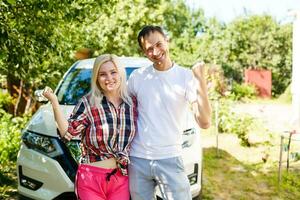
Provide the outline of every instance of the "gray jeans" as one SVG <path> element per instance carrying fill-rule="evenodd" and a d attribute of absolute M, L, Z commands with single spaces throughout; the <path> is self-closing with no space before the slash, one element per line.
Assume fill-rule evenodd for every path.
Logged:
<path fill-rule="evenodd" d="M 155 160 L 151 160 L 134 157 L 130 157 L 129 172 L 129 179 L 130 191 L 132 200 L 151 200 L 156 199 L 154 193 L 156 185 L 162 193 L 162 198 L 166 200 L 192 200 L 189 182 L 187 176 L 184 172 L 184 167 L 183 162 L 181 157 L 176 157 L 165 159 Z"/>

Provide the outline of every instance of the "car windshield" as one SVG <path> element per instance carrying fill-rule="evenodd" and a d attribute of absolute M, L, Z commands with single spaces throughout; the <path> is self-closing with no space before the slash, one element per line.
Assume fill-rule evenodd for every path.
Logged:
<path fill-rule="evenodd" d="M 76 105 L 79 99 L 90 91 L 90 85 L 92 69 L 80 68 L 72 68 L 68 73 L 63 80 L 63 82 L 61 83 L 57 92 L 57 95 L 59 103 L 65 105 Z M 137 68 L 134 67 L 126 67 L 127 79 L 131 73 Z"/>

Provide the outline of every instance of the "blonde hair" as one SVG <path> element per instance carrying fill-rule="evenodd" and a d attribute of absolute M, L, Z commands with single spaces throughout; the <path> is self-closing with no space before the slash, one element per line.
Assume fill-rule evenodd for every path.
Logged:
<path fill-rule="evenodd" d="M 89 94 L 90 98 L 90 102 L 91 106 L 95 106 L 97 107 L 100 105 L 104 95 L 100 86 L 98 82 L 98 74 L 101 67 L 104 63 L 108 62 L 112 62 L 116 68 L 118 73 L 119 73 L 120 79 L 120 85 L 118 89 L 118 92 L 123 101 L 131 105 L 132 103 L 131 99 L 128 94 L 126 84 L 126 72 L 124 66 L 120 63 L 118 58 L 116 55 L 110 54 L 105 54 L 98 56 L 95 60 L 92 72 L 91 85 L 91 90 Z"/>

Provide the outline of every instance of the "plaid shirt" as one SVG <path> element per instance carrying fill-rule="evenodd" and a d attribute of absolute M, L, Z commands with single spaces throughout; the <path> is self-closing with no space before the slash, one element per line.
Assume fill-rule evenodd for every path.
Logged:
<path fill-rule="evenodd" d="M 136 101 L 134 98 L 132 106 L 124 102 L 116 109 L 113 104 L 103 97 L 102 102 L 99 108 L 90 105 L 88 100 L 89 96 L 87 95 L 81 98 L 72 113 L 68 121 L 69 123 L 68 132 L 74 136 L 81 134 L 81 138 L 86 155 L 83 158 L 84 162 L 93 162 L 108 159 L 114 157 L 117 161 L 117 165 L 123 175 L 127 175 L 127 168 L 129 161 L 128 154 L 131 142 L 135 134 L 136 130 L 137 114 Z M 85 130 L 80 132 L 75 129 L 82 124 L 85 126 Z"/>

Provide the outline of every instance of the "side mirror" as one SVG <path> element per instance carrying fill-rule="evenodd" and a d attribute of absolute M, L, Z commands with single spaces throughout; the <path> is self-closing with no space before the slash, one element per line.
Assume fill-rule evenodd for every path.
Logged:
<path fill-rule="evenodd" d="M 38 89 L 40 90 L 36 90 L 34 93 L 34 96 L 37 101 L 43 103 L 47 102 L 49 100 L 43 96 L 43 91 L 45 90 L 41 89 Z"/>

